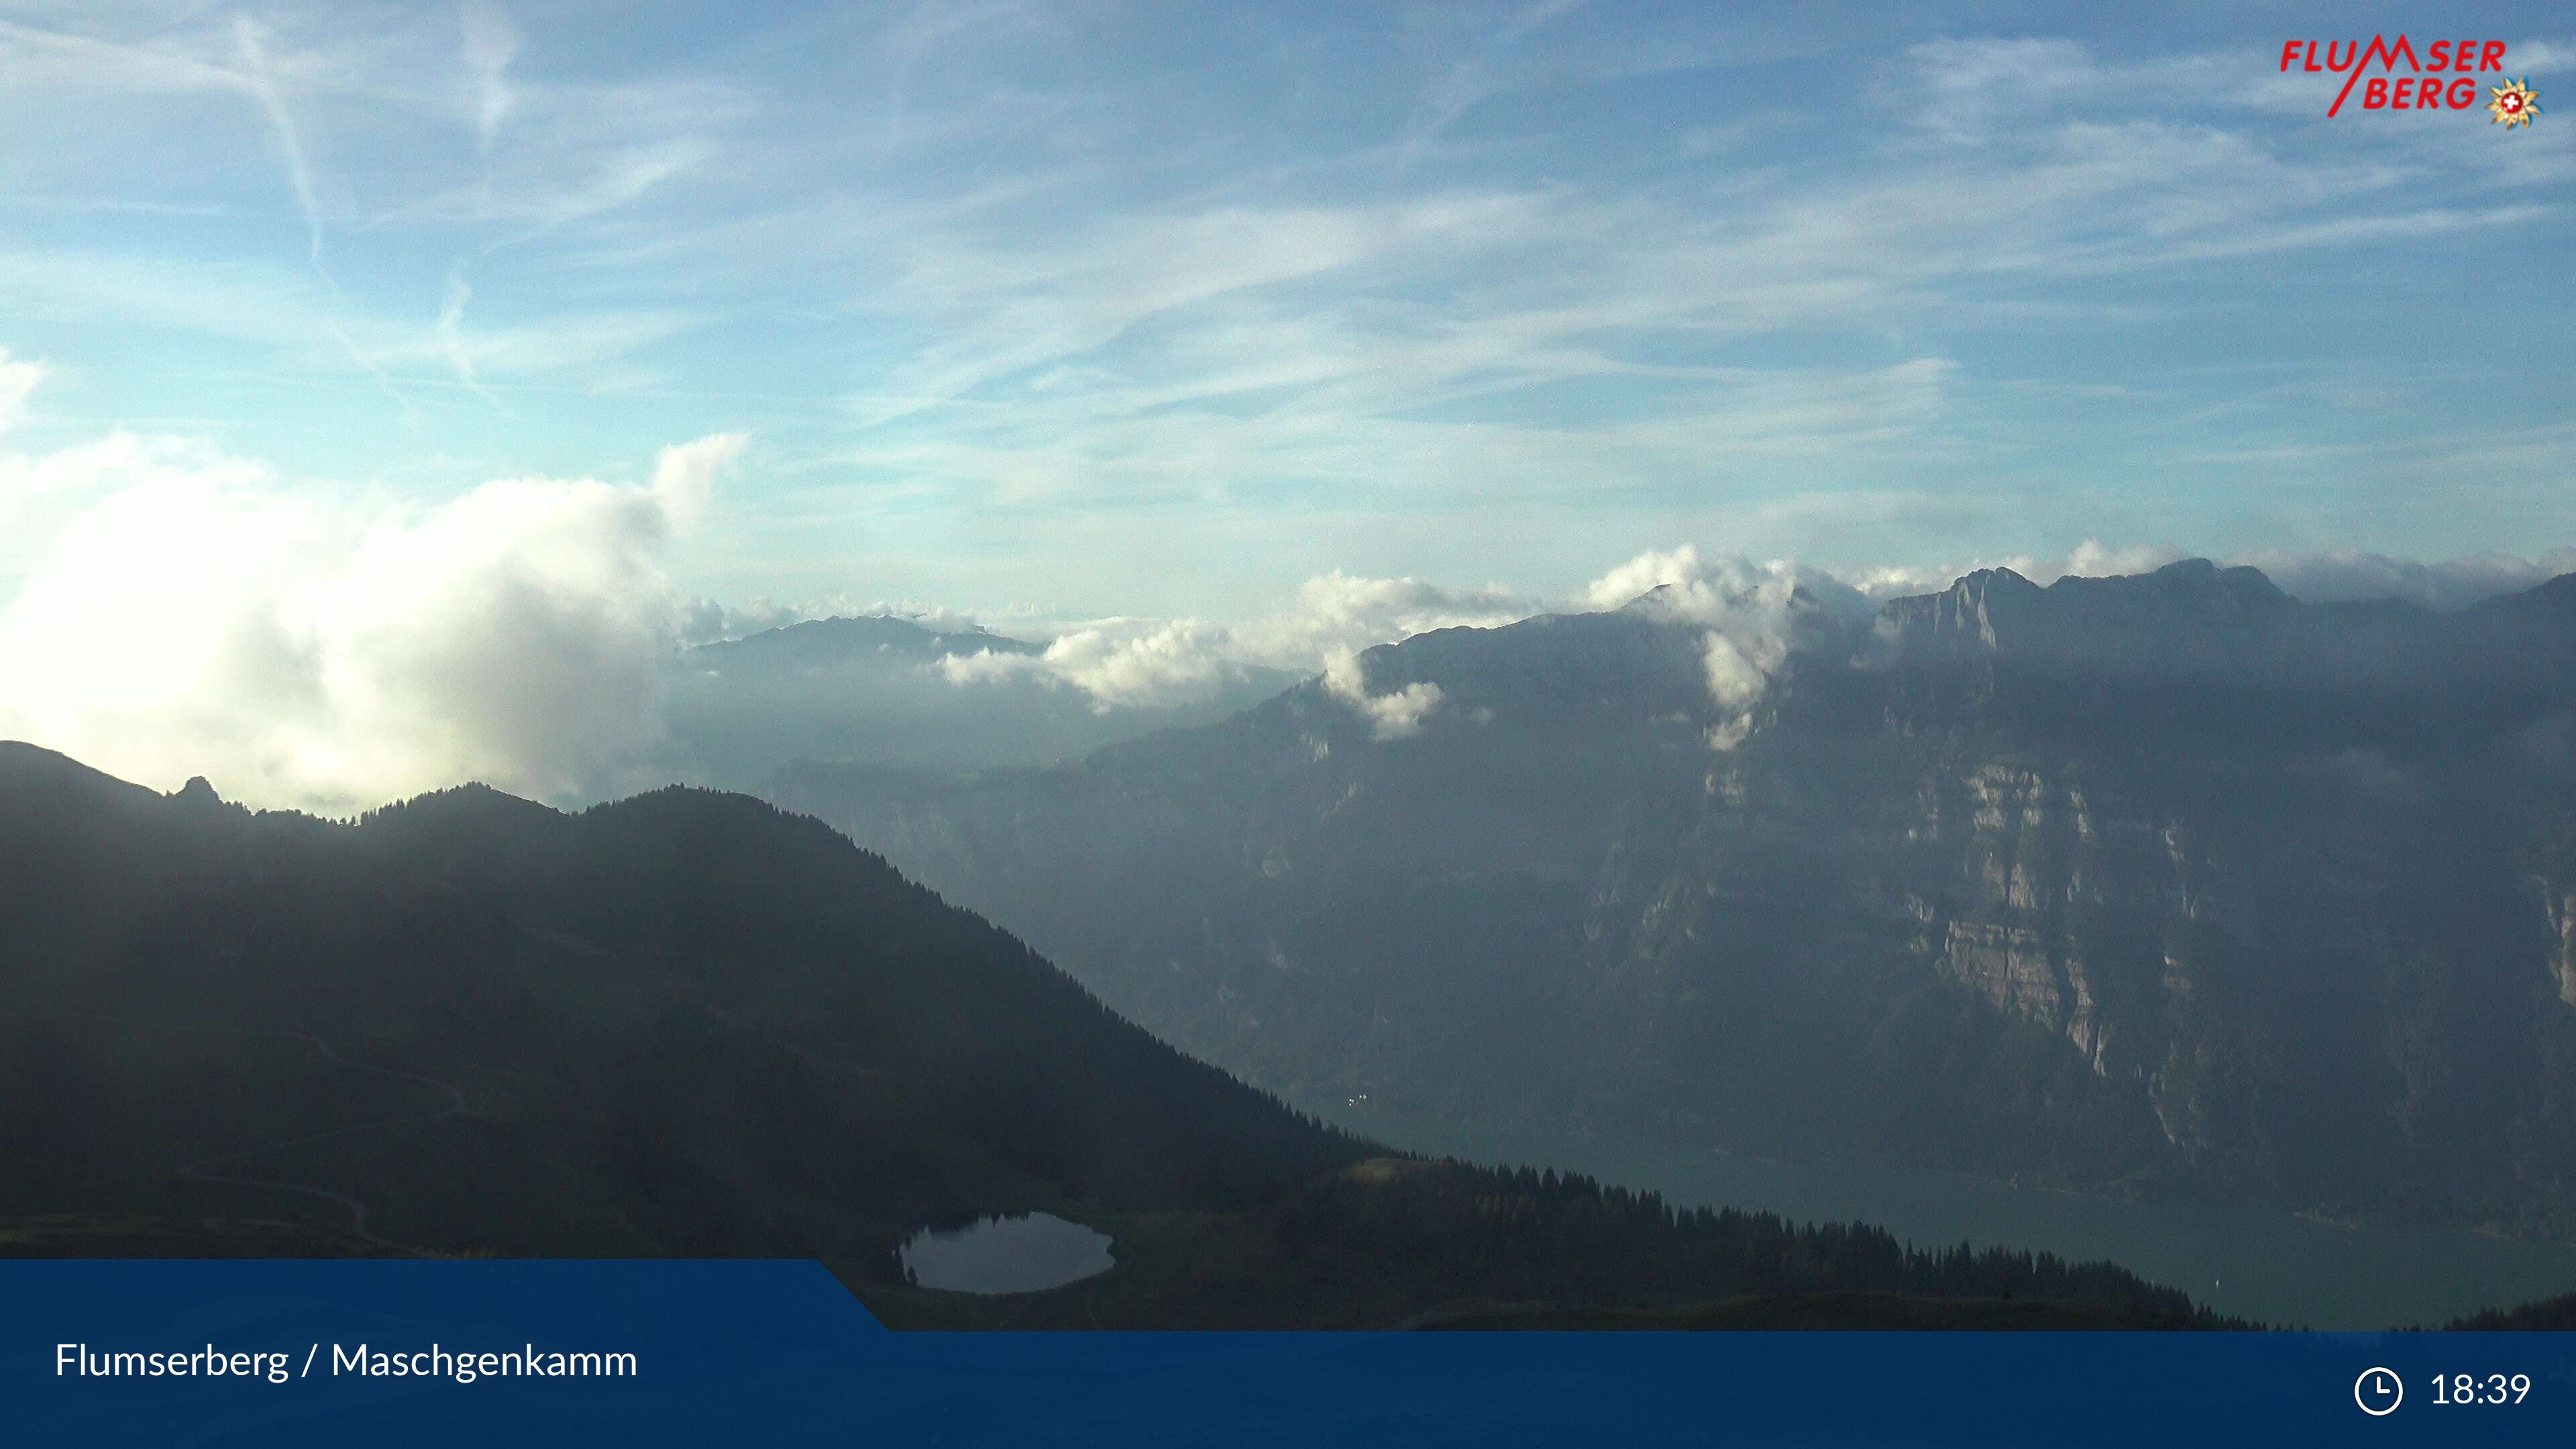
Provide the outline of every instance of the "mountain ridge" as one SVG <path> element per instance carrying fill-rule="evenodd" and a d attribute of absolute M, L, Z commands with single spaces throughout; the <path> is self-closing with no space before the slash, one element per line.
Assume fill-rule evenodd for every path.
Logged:
<path fill-rule="evenodd" d="M 719 668 L 735 660 L 789 661 L 807 665 L 840 661 L 854 652 L 887 652 L 925 660 L 981 652 L 1016 655 L 1039 655 L 1045 646 L 993 632 L 979 625 L 946 631 L 891 615 L 832 617 L 804 620 L 732 639 L 699 644 L 686 651 L 691 658 Z"/>
<path fill-rule="evenodd" d="M 1439 698 L 1411 737 L 1385 739 L 1324 680 L 1303 684 L 1220 723 L 1129 742 L 1061 766 L 947 782 L 793 769 L 771 789 L 1000 920 L 1165 1037 L 1295 1098 L 1353 1099 L 1764 1153 L 1836 1152 L 2111 1191 L 2172 1194 L 2357 1217 L 2576 1233 L 2576 1098 L 2553 1086 L 2576 1077 L 2576 576 L 2460 611 L 2299 603 L 2254 572 L 2194 561 L 2128 579 L 2038 585 L 1994 570 L 1881 610 L 1881 624 L 1779 649 L 1751 703 L 1720 703 L 1708 674 L 1713 638 L 1751 659 L 1761 599 L 1558 616 L 1422 635 L 1360 656 L 1370 694 L 1433 685 Z"/>

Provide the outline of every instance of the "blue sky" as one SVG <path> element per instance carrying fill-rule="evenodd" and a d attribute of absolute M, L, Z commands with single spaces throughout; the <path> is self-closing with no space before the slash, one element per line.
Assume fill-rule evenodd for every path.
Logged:
<path fill-rule="evenodd" d="M 1564 590 L 1639 549 L 1677 544 L 1847 568 L 2063 553 L 2085 539 L 2221 554 L 2350 546 L 2423 557 L 2565 548 L 2572 538 L 2568 189 L 2576 102 L 2513 135 L 2472 114 L 2325 113 L 2333 78 L 2276 73 L 2282 40 L 2367 33 L 2328 9 L 2244 23 L 2220 8 L 1952 7 L 950 5 L 746 13 L 738 6 L 120 4 L 0 5 L 0 346 L 46 369 L 12 445 L 59 449 L 114 428 L 194 439 L 300 486 L 432 499 L 520 473 L 640 477 L 658 447 L 721 431 L 751 439 L 710 518 L 670 556 L 674 577 L 701 594 L 1036 601 L 1071 610 L 1239 615 L 1332 568 Z M 2571 33 L 2552 11 L 2481 11 L 2448 29 L 2505 39 L 2550 106 Z"/>

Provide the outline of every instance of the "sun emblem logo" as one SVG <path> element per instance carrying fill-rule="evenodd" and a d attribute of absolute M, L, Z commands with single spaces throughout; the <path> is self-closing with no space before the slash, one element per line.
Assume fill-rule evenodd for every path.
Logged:
<path fill-rule="evenodd" d="M 2526 79 L 2512 80 L 2493 88 L 2494 98 L 2487 107 L 2491 113 L 2491 124 L 2502 124 L 2510 128 L 2516 126 L 2528 127 L 2541 108 L 2536 104 L 2536 94 Z"/>

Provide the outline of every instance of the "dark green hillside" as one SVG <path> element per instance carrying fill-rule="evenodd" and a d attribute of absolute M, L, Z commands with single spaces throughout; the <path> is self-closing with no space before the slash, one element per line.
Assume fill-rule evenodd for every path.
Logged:
<path fill-rule="evenodd" d="M 672 789 L 570 817 L 477 787 L 440 793 L 344 825 L 242 810 L 194 792 L 164 799 L 21 745 L 0 746 L 0 918 L 11 944 L 0 982 L 0 1076 L 14 1105 L 0 1139 L 11 1163 L 0 1206 L 16 1213 L 82 1208 L 347 1216 L 319 1197 L 178 1180 L 172 1167 L 331 1132 L 339 1135 L 206 1167 L 217 1176 L 316 1184 L 368 1204 L 370 1229 L 405 1247 L 552 1253 L 878 1253 L 923 1221 L 1056 1204 L 1223 1210 L 1263 1200 L 1360 1153 L 1356 1145 L 1150 1039 L 1000 931 L 939 901 L 824 827 L 742 797 Z"/>
<path fill-rule="evenodd" d="M 2508 1308 L 2487 1310 L 2443 1325 L 2448 1329 L 2462 1331 L 2559 1331 L 2576 1330 L 2576 1294 L 2570 1294 Z"/>

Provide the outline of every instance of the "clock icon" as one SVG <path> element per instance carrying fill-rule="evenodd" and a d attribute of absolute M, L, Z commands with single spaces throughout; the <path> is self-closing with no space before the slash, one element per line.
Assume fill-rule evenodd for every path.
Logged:
<path fill-rule="evenodd" d="M 2353 1393 L 2356 1403 L 2364 1413 L 2377 1417 L 2393 1413 L 2403 1401 L 2403 1384 L 2394 1371 L 2384 1367 L 2373 1367 L 2363 1372 L 2356 1380 Z"/>

